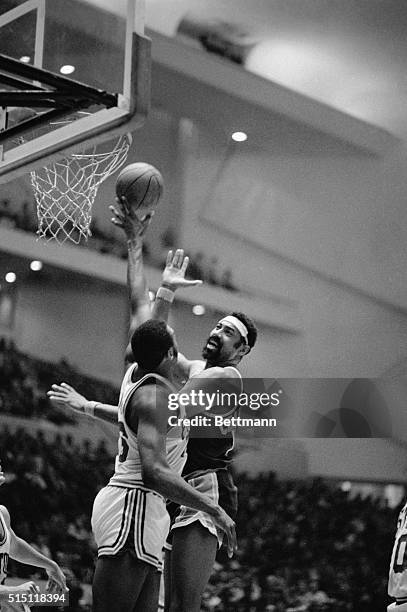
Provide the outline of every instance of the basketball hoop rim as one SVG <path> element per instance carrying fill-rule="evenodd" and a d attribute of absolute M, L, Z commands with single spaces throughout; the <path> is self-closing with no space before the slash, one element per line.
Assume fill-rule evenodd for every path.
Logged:
<path fill-rule="evenodd" d="M 132 143 L 132 137 L 130 132 L 119 136 L 114 147 L 109 151 L 102 153 L 95 153 L 97 152 L 89 153 L 72 153 L 66 157 L 71 157 L 75 159 L 102 159 L 105 157 L 109 157 L 115 151 L 120 148 L 124 145 L 130 147 Z M 99 145 L 93 145 L 94 149 Z M 128 143 L 125 145 L 125 141 Z"/>

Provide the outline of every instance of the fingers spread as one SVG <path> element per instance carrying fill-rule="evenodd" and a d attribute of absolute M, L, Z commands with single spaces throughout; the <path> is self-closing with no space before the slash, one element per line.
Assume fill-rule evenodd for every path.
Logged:
<path fill-rule="evenodd" d="M 62 382 L 61 385 L 63 387 L 70 391 L 71 391 L 75 390 L 71 386 L 64 382 Z"/>
<path fill-rule="evenodd" d="M 186 271 L 189 263 L 189 257 L 187 256 L 185 256 L 181 267 L 181 271 L 182 271 L 184 275 Z"/>
<path fill-rule="evenodd" d="M 166 262 L 166 267 L 170 265 L 172 261 L 173 257 L 173 251 L 171 250 L 169 250 L 167 255 Z"/>
<path fill-rule="evenodd" d="M 196 279 L 198 280 L 186 280 L 185 282 L 189 285 L 194 286 L 198 286 L 203 284 L 203 282 L 204 281 Z"/>
<path fill-rule="evenodd" d="M 183 265 L 182 264 L 184 253 L 183 249 L 177 249 L 172 262 L 174 266 L 179 268 Z"/>

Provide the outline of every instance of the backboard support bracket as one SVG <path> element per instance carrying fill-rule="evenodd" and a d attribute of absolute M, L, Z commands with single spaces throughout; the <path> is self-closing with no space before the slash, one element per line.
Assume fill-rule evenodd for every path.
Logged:
<path fill-rule="evenodd" d="M 48 163 L 63 158 L 81 148 L 93 146 L 139 128 L 144 122 L 150 108 L 151 72 L 151 40 L 142 33 L 131 31 L 128 46 L 131 47 L 131 56 L 127 60 L 127 71 L 130 75 L 130 83 L 122 94 L 108 92 L 22 62 L 7 56 L 0 54 L 0 85 L 5 85 L 8 89 L 0 91 L 0 107 L 7 110 L 7 106 L 22 107 L 30 107 L 37 110 L 34 115 L 14 126 L 8 120 L 2 130 L 0 125 L 0 152 L 3 147 L 3 153 L 0 157 L 0 184 L 5 183 Z M 69 123 L 58 127 L 14 147 L 6 147 L 11 138 L 17 138 L 53 120 L 91 107 L 91 111 Z M 132 0 L 140 5 L 144 0 Z M 2 112 L 3 118 L 7 116 L 8 112 Z"/>

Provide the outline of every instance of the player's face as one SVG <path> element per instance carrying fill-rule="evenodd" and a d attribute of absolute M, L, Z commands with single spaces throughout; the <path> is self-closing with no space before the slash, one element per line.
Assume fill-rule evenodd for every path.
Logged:
<path fill-rule="evenodd" d="M 221 321 L 220 320 L 211 332 L 204 346 L 202 353 L 203 358 L 207 360 L 210 364 L 219 365 L 233 361 L 236 357 L 240 357 L 245 353 L 244 349 L 245 345 L 239 332 L 232 324 Z"/>

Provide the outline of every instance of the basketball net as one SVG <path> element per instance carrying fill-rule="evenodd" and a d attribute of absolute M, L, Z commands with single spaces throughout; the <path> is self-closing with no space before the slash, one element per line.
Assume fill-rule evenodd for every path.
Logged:
<path fill-rule="evenodd" d="M 64 159 L 53 163 L 40 169 L 31 172 L 31 181 L 37 205 L 38 228 L 37 233 L 39 239 L 54 240 L 61 244 L 68 240 L 78 244 L 83 237 L 86 241 L 91 234 L 90 227 L 92 215 L 92 207 L 100 184 L 121 167 L 126 160 L 132 139 L 130 134 L 125 134 L 118 139 L 113 150 L 106 152 L 97 152 L 96 145 L 86 153 L 75 153 Z"/>

